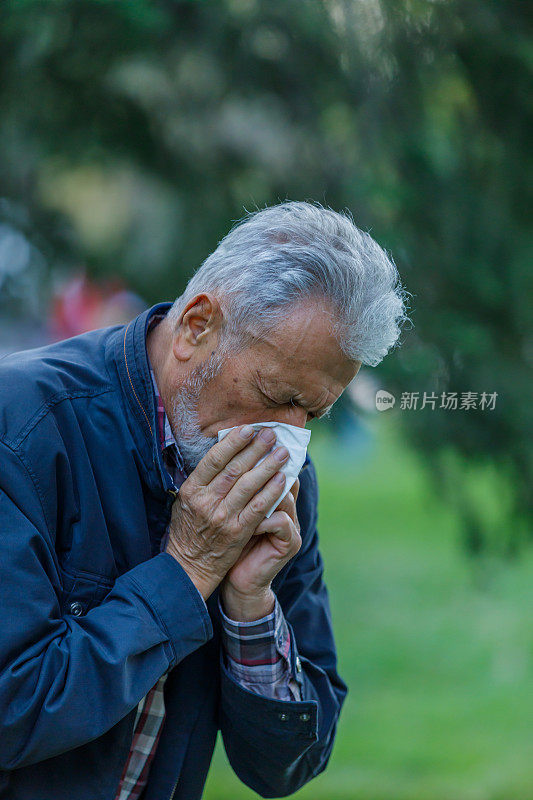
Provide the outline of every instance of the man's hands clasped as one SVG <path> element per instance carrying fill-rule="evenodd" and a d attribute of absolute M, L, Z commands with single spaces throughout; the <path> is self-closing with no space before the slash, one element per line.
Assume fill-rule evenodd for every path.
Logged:
<path fill-rule="evenodd" d="M 295 504 L 299 486 L 297 481 L 269 519 L 265 517 L 266 512 L 281 495 L 285 484 L 285 476 L 280 471 L 290 455 L 285 447 L 277 448 L 260 464 L 256 462 L 272 448 L 276 434 L 269 428 L 263 428 L 256 435 L 249 425 L 234 430 L 211 448 L 180 488 L 173 509 L 166 551 L 180 563 L 205 599 L 223 582 L 222 591 L 226 613 L 254 618 L 273 609 L 273 595 L 270 586 L 274 577 L 299 550 L 301 539 Z"/>

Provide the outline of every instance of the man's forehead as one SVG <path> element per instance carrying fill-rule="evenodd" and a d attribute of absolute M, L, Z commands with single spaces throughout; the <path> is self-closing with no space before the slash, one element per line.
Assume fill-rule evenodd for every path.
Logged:
<path fill-rule="evenodd" d="M 321 339 L 329 337 L 332 324 L 335 316 L 329 304 L 325 299 L 309 298 L 301 300 L 285 307 L 275 326 L 271 331 L 269 339 L 283 340 L 296 346 L 300 342 L 317 337 Z"/>
<path fill-rule="evenodd" d="M 299 320 L 288 323 L 285 326 L 281 325 L 261 340 L 260 347 L 270 360 L 286 367 L 288 377 L 299 367 L 305 370 L 316 368 L 320 370 L 324 369 L 334 360 L 344 360 L 343 355 L 335 338 L 324 324 L 313 326 L 309 320 L 305 325 L 299 326 Z"/>
<path fill-rule="evenodd" d="M 318 386 L 330 385 L 334 390 L 337 386 L 339 394 L 355 376 L 360 366 L 360 362 L 354 362 L 347 358 L 334 338 L 330 341 L 315 342 L 314 346 L 298 346 L 293 340 L 287 350 L 278 345 L 273 347 L 269 342 L 260 354 L 261 373 L 271 381 L 274 381 L 296 391 L 301 391 L 303 385 L 312 385 Z"/>
<path fill-rule="evenodd" d="M 333 403 L 356 374 L 359 366 L 345 356 L 331 330 L 332 312 L 323 304 L 313 300 L 287 309 L 286 315 L 266 337 L 258 342 L 256 353 L 261 375 L 285 392 L 312 394 L 308 401 L 315 403 L 320 396 L 325 404 Z"/>

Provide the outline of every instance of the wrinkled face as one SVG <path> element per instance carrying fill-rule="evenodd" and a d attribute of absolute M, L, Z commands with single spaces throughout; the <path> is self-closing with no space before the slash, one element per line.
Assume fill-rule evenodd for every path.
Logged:
<path fill-rule="evenodd" d="M 170 422 L 188 471 L 192 471 L 209 449 L 218 441 L 217 434 L 219 430 L 251 422 L 276 421 L 304 427 L 309 420 L 325 415 L 360 369 L 361 362 L 348 361 L 328 329 L 330 317 L 320 304 L 309 301 L 291 308 L 272 334 L 239 353 L 222 360 L 215 349 L 208 358 L 190 369 L 173 398 L 169 414 Z"/>

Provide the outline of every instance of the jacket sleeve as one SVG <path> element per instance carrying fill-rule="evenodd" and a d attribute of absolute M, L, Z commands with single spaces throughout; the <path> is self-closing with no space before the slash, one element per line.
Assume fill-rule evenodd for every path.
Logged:
<path fill-rule="evenodd" d="M 237 776 L 250 788 L 265 798 L 289 796 L 326 768 L 333 746 L 339 714 L 348 690 L 346 685 L 337 673 L 337 662 L 327 589 L 323 579 L 323 564 L 319 549 L 317 526 L 317 505 L 318 491 L 314 467 L 310 461 L 308 469 L 301 473 L 298 512 L 302 534 L 302 547 L 286 568 L 286 573 L 274 588 L 283 610 L 291 636 L 294 673 L 300 683 L 302 702 L 269 699 L 248 691 L 237 683 L 220 658 L 221 684 L 221 705 L 220 722 L 223 741 L 228 759 Z"/>
<path fill-rule="evenodd" d="M 44 760 L 98 738 L 128 714 L 165 672 L 212 637 L 213 632 L 208 610 L 186 572 L 171 556 L 163 552 L 120 576 L 101 604 L 79 617 L 62 607 L 55 539 L 47 527 L 40 499 L 29 468 L 11 449 L 0 443 L 0 575 L 2 623 L 0 627 L 0 769 L 9 770 Z"/>

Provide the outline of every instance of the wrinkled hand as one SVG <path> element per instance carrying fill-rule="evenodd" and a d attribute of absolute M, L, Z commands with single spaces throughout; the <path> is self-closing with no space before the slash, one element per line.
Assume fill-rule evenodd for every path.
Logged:
<path fill-rule="evenodd" d="M 239 557 L 221 583 L 220 592 L 225 613 L 232 619 L 250 619 L 259 618 L 271 612 L 274 606 L 274 596 L 270 587 L 273 579 L 287 562 L 297 553 L 301 546 L 300 527 L 296 510 L 296 501 L 299 489 L 298 478 L 286 496 L 269 518 L 262 521 L 255 530 L 254 534 L 244 547 Z"/>
<path fill-rule="evenodd" d="M 258 460 L 270 450 L 276 438 L 270 428 L 255 437 L 242 438 L 241 428 L 237 428 L 212 447 L 181 486 L 173 506 L 166 551 L 180 563 L 205 599 L 210 595 L 239 557 L 243 549 L 255 532 L 270 530 L 259 525 L 263 520 L 270 525 L 280 525 L 279 537 L 287 537 L 287 525 L 289 518 L 287 514 L 275 512 L 269 520 L 264 519 L 266 512 L 281 495 L 285 482 L 284 474 L 276 475 L 288 458 L 288 449 L 279 446 L 258 465 Z"/>

